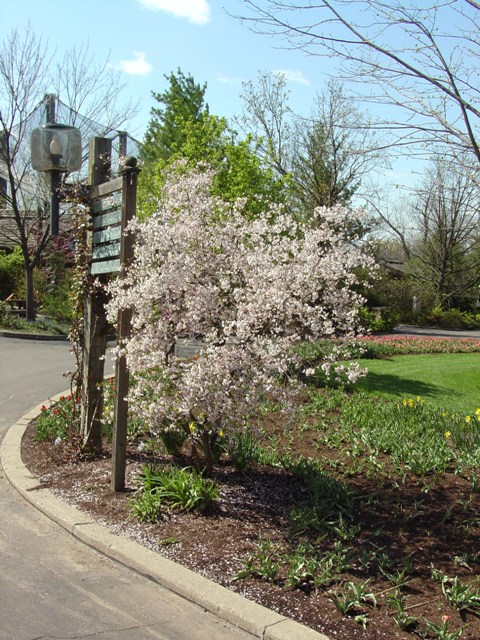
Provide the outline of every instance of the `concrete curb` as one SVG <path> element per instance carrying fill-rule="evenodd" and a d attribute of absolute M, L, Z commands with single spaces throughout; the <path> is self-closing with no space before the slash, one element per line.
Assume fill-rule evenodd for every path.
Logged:
<path fill-rule="evenodd" d="M 38 405 L 8 429 L 0 447 L 0 463 L 7 478 L 16 490 L 31 504 L 79 540 L 106 556 L 122 564 L 184 598 L 196 604 L 225 621 L 263 640 L 330 640 L 328 637 L 249 600 L 130 540 L 113 534 L 104 526 L 97 523 L 88 515 L 69 505 L 46 489 L 41 487 L 22 462 L 21 455 L 21 444 L 23 435 L 29 423 L 40 413 L 42 405 Z M 55 401 L 68 392 L 64 392 L 50 399 Z"/>
<path fill-rule="evenodd" d="M 15 338 L 31 340 L 52 341 L 67 341 L 69 336 L 63 335 L 37 334 L 33 334 L 17 332 L 4 331 L 0 331 L 0 337 Z"/>

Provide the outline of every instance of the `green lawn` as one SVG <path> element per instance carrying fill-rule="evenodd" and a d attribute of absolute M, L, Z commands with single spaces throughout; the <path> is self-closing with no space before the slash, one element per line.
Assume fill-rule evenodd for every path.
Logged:
<path fill-rule="evenodd" d="M 453 354 L 402 355 L 385 359 L 361 360 L 360 364 L 369 370 L 368 376 L 357 383 L 356 389 L 375 395 L 394 397 L 414 397 L 419 396 L 424 400 L 439 407 L 466 414 L 473 413 L 480 404 L 480 353 L 460 353 Z"/>

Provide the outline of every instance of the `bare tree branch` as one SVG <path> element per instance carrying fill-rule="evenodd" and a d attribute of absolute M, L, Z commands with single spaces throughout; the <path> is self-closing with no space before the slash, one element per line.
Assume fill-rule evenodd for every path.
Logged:
<path fill-rule="evenodd" d="M 76 117 L 81 122 L 87 146 L 89 135 L 105 135 L 117 127 L 123 128 L 129 117 L 135 114 L 135 109 L 130 103 L 121 105 L 119 101 L 123 87 L 119 76 L 109 68 L 108 61 L 101 64 L 96 63 L 86 47 L 75 48 L 66 54 L 64 59 L 56 65 L 47 47 L 29 25 L 22 33 L 15 29 L 8 35 L 0 46 L 0 175 L 7 183 L 7 194 L 1 194 L 6 206 L 5 214 L 16 228 L 13 236 L 11 227 L 0 224 L 0 234 L 10 244 L 19 246 L 23 255 L 27 287 L 27 319 L 34 319 L 35 315 L 33 283 L 33 271 L 38 266 L 49 239 L 49 231 L 47 214 L 48 188 L 43 177 L 32 170 L 30 160 L 30 129 L 43 123 L 37 113 L 47 93 L 54 91 L 69 102 L 68 124 L 75 124 Z M 102 122 L 102 131 L 93 133 L 89 127 L 95 117 Z"/>
<path fill-rule="evenodd" d="M 259 33 L 279 34 L 286 42 L 286 46 L 303 50 L 310 55 L 330 56 L 342 68 L 335 70 L 346 78 L 359 83 L 358 98 L 391 106 L 391 113 L 384 118 L 384 125 L 391 124 L 394 132 L 403 129 L 410 143 L 417 146 L 422 142 L 431 154 L 431 144 L 450 145 L 450 154 L 460 162 L 468 151 L 480 165 L 479 127 L 480 123 L 480 89 L 477 72 L 480 60 L 480 3 L 473 0 L 431 0 L 427 6 L 404 0 L 322 0 L 306 3 L 294 1 L 266 0 L 260 3 L 254 0 L 243 0 L 247 15 L 238 16 Z M 401 120 L 394 112 L 404 116 Z"/>
<path fill-rule="evenodd" d="M 357 109 L 338 82 L 331 81 L 325 90 L 319 94 L 309 117 L 299 116 L 292 111 L 289 105 L 289 93 L 283 75 L 260 73 L 257 85 L 250 82 L 244 84 L 244 113 L 240 120 L 241 127 L 253 137 L 264 159 L 282 176 L 288 175 L 293 195 L 295 212 L 312 217 L 314 208 L 349 202 L 368 174 L 385 165 L 386 147 L 378 131 L 374 132 L 366 115 Z"/>

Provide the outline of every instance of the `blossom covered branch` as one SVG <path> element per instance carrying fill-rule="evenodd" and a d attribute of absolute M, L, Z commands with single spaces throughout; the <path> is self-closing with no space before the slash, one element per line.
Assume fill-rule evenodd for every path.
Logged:
<path fill-rule="evenodd" d="M 358 282 L 356 273 L 359 268 L 373 268 L 372 260 L 347 239 L 346 230 L 354 218 L 362 218 L 362 212 L 338 207 L 317 211 L 318 225 L 313 228 L 294 222 L 283 209 L 273 204 L 267 212 L 252 220 L 243 215 L 241 200 L 234 207 L 211 195 L 212 172 L 203 168 L 181 176 L 172 172 L 166 182 L 164 198 L 158 212 L 145 222 L 133 222 L 130 229 L 136 236 L 136 256 L 125 277 L 110 284 L 109 319 L 114 321 L 120 309 L 132 309 L 132 337 L 121 347 L 125 352 L 129 368 L 136 380 L 130 399 L 132 410 L 148 418 L 152 431 L 183 429 L 204 438 L 215 438 L 220 431 L 239 427 L 258 405 L 260 397 L 281 387 L 298 363 L 292 346 L 299 341 L 328 336 L 353 334 L 356 326 L 357 310 L 364 300 L 352 289 Z M 175 356 L 174 344 L 179 337 L 202 339 L 201 348 L 195 358 L 183 360 Z M 360 374 L 358 367 L 343 364 L 339 367 L 353 382 Z M 334 357 L 325 365 L 328 370 L 337 365 Z"/>

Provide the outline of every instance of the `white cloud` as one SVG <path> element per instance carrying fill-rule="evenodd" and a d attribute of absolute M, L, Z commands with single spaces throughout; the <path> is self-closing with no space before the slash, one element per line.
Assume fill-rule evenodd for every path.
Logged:
<path fill-rule="evenodd" d="M 230 76 L 225 75 L 217 73 L 215 77 L 217 81 L 223 84 L 236 85 L 241 83 L 242 79 L 238 77 Z"/>
<path fill-rule="evenodd" d="M 301 71 L 291 70 L 277 70 L 273 72 L 277 75 L 281 75 L 285 77 L 286 81 L 291 82 L 307 85 L 310 85 L 310 83 L 305 77 Z"/>
<path fill-rule="evenodd" d="M 121 60 L 119 64 L 120 70 L 128 74 L 133 75 L 140 75 L 145 76 L 149 74 L 153 69 L 152 65 L 146 60 L 146 54 L 143 52 L 134 51 L 134 58 L 131 60 Z"/>
<path fill-rule="evenodd" d="M 139 4 L 147 9 L 154 11 L 164 11 L 170 13 L 179 18 L 186 18 L 191 22 L 195 24 L 204 24 L 210 21 L 211 8 L 206 0 L 137 0 Z"/>

